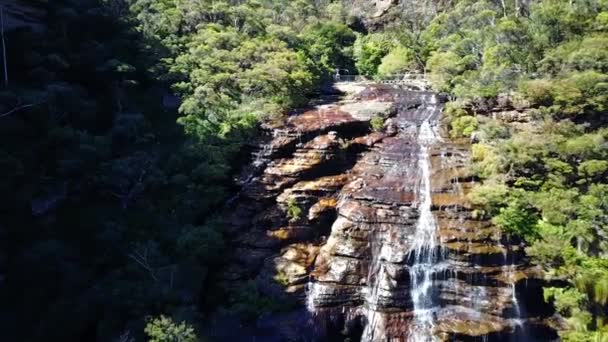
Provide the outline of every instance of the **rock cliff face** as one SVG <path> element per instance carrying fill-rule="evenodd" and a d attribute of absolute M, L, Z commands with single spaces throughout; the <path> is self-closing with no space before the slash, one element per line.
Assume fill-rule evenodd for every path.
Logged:
<path fill-rule="evenodd" d="M 230 234 L 233 240 L 232 262 L 222 275 L 226 287 L 253 278 L 262 294 L 286 301 L 292 299 L 298 304 L 290 312 L 259 320 L 251 334 L 272 340 L 336 340 L 347 337 L 354 340 L 381 341 L 482 340 L 548 340 L 554 335 L 545 327 L 544 320 L 551 311 L 542 300 L 540 271 L 529 264 L 520 241 L 506 239 L 490 222 L 478 220 L 465 197 L 475 180 L 467 172 L 469 149 L 467 142 L 449 140 L 441 130 L 442 100 L 435 94 L 386 86 L 369 86 L 360 89 L 350 100 L 321 106 L 291 117 L 284 123 L 269 130 L 268 139 L 257 152 L 251 167 L 243 171 L 242 190 L 231 202 Z M 380 132 L 371 132 L 369 122 L 374 115 L 387 118 Z"/>
<path fill-rule="evenodd" d="M 46 14 L 39 4 L 32 3 L 31 1 L 15 0 L 3 0 L 2 4 L 4 12 L 5 28 L 8 31 L 21 28 L 28 28 L 34 31 L 41 31 L 45 29 L 43 21 L 44 17 Z"/>
<path fill-rule="evenodd" d="M 344 5 L 349 9 L 352 14 L 356 15 L 365 19 L 369 19 L 380 18 L 399 3 L 399 0 L 353 0 L 351 1 L 344 1 Z"/>
<path fill-rule="evenodd" d="M 391 23 L 398 22 L 403 22 L 422 30 L 437 14 L 437 13 L 451 4 L 450 0 L 343 0 L 342 2 L 344 7 L 349 14 L 359 19 L 369 31 L 374 31 Z"/>

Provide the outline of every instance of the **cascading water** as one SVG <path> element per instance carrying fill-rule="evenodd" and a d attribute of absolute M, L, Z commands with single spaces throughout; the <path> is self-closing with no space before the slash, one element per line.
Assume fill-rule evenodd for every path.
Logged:
<path fill-rule="evenodd" d="M 544 322 L 554 323 L 554 310 L 542 302 L 542 276 L 538 267 L 529 264 L 521 243 L 514 239 L 506 239 L 492 223 L 479 215 L 466 196 L 475 181 L 469 166 L 471 141 L 446 137 L 444 142 L 438 133 L 443 97 L 432 93 L 382 85 L 364 86 L 352 99 L 290 116 L 285 122 L 261 127 L 267 134 L 262 137 L 250 164 L 243 169 L 237 180 L 242 189 L 226 203 L 226 231 L 231 251 L 226 268 L 217 278 L 229 288 L 252 278 L 260 294 L 283 301 L 302 300 L 305 277 L 308 314 L 299 305 L 285 312 L 264 315 L 249 324 L 237 325 L 239 317 L 218 313 L 208 331 L 214 339 L 243 340 L 363 341 L 368 342 L 401 341 L 417 342 L 446 341 L 550 341 L 558 338 Z M 282 201 L 296 195 L 303 215 L 297 220 L 289 219 L 282 207 Z M 369 122 L 378 109 L 386 119 L 382 130 L 371 132 Z"/>
<path fill-rule="evenodd" d="M 386 125 L 396 133 L 389 133 L 360 156 L 349 181 L 340 192 L 337 205 L 338 217 L 331 226 L 331 234 L 318 256 L 307 289 L 307 307 L 322 337 L 346 336 L 366 342 L 387 341 L 431 342 L 440 339 L 486 340 L 510 334 L 517 340 L 526 340 L 518 330 L 529 335 L 521 326 L 526 323 L 525 303 L 515 292 L 516 279 L 527 269 L 517 259 L 508 260 L 507 247 L 500 244 L 501 238 L 491 223 L 477 217 L 466 201 L 465 194 L 474 182 L 466 166 L 469 160 L 468 141 L 440 138 L 439 130 L 442 105 L 435 94 L 419 91 L 397 90 L 393 98 L 397 112 Z M 504 251 L 504 260 L 500 260 L 500 251 Z"/>
<path fill-rule="evenodd" d="M 416 109 L 404 112 L 401 134 L 405 139 L 414 139 L 419 150 L 416 156 L 419 182 L 416 189 L 418 217 L 412 244 L 407 247 L 407 237 L 394 233 L 391 243 L 386 244 L 377 232 L 372 235 L 371 248 L 371 261 L 367 278 L 367 286 L 364 294 L 366 305 L 364 312 L 366 323 L 362 337 L 362 341 L 379 341 L 384 339 L 385 316 L 377 311 L 384 296 L 392 296 L 386 292 L 386 285 L 382 280 L 389 278 L 386 263 L 391 260 L 398 259 L 397 255 L 408 253 L 414 262 L 410 269 L 410 277 L 411 281 L 408 287 L 413 305 L 414 320 L 409 331 L 409 341 L 416 342 L 423 342 L 432 341 L 432 328 L 434 319 L 432 294 L 433 290 L 433 274 L 439 271 L 439 256 L 436 252 L 438 246 L 436 236 L 437 225 L 431 211 L 430 148 L 441 139 L 436 131 L 436 114 L 440 111 L 434 95 L 417 95 L 423 101 Z M 395 250 L 396 246 L 406 246 L 407 250 Z M 413 123 L 421 120 L 422 124 L 418 127 Z M 399 235 L 406 240 L 399 240 Z"/>
<path fill-rule="evenodd" d="M 370 265 L 370 270 L 368 271 L 367 282 L 370 286 L 368 286 L 365 296 L 365 300 L 367 304 L 367 308 L 365 310 L 365 315 L 367 318 L 367 322 L 362 337 L 362 341 L 373 341 L 380 322 L 381 317 L 379 317 L 376 306 L 379 301 L 380 289 L 380 280 L 385 269 L 382 263 L 383 258 L 382 253 L 388 249 L 383 249 L 381 243 L 376 234 L 373 234 L 370 243 L 372 258 Z"/>
<path fill-rule="evenodd" d="M 413 242 L 413 263 L 410 269 L 411 289 L 411 294 L 414 310 L 414 320 L 409 333 L 409 340 L 413 342 L 425 342 L 433 340 L 432 332 L 434 317 L 432 294 L 433 286 L 433 274 L 436 270 L 436 266 L 438 262 L 436 233 L 437 227 L 431 208 L 430 159 L 430 148 L 438 139 L 427 118 L 421 125 L 418 137 L 420 149 L 418 162 L 421 175 L 418 192 L 419 204 L 419 217 Z"/>
<path fill-rule="evenodd" d="M 507 280 L 510 285 L 511 295 L 511 299 L 513 307 L 513 320 L 512 318 L 513 325 L 516 330 L 516 334 L 514 336 L 515 340 L 525 340 L 527 339 L 523 316 L 522 308 L 517 297 L 516 280 L 516 265 L 513 259 L 510 263 L 508 260 L 508 252 L 506 248 L 505 249 L 504 263 L 503 268 L 507 268 L 506 275 Z"/>

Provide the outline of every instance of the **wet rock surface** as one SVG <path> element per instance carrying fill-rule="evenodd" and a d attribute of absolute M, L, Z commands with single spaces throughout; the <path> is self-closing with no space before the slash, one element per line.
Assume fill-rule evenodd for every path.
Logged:
<path fill-rule="evenodd" d="M 528 310 L 528 303 L 542 303 L 542 273 L 530 264 L 519 241 L 509 240 L 489 222 L 477 220 L 465 198 L 474 180 L 466 169 L 470 153 L 468 143 L 448 139 L 441 131 L 441 98 L 430 92 L 410 91 L 390 86 L 368 86 L 346 101 L 318 107 L 293 116 L 272 130 L 267 141 L 256 154 L 254 165 L 241 180 L 242 190 L 231 203 L 231 216 L 227 222 L 233 253 L 221 280 L 227 288 L 252 279 L 264 295 L 281 300 L 295 300 L 296 308 L 281 316 L 259 319 L 265 330 L 248 328 L 247 334 L 281 340 L 293 339 L 293 330 L 268 327 L 285 319 L 310 326 L 310 331 L 295 340 L 334 340 L 346 338 L 379 341 L 413 341 L 412 329 L 421 314 L 412 295 L 416 280 L 416 239 L 423 203 L 421 187 L 423 176 L 430 182 L 430 205 L 435 227 L 432 246 L 433 262 L 424 273 L 430 275 L 429 301 L 430 333 L 436 340 L 474 340 L 484 338 L 491 340 L 551 340 L 542 322 L 551 311 L 547 308 Z M 374 115 L 388 118 L 381 132 L 371 132 L 369 122 Z M 436 140 L 420 143 L 423 124 L 432 130 Z M 420 158 L 427 153 L 429 175 L 421 172 Z"/>

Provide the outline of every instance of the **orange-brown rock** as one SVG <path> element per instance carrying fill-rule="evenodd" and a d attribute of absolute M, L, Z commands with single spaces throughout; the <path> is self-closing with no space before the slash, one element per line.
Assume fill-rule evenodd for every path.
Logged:
<path fill-rule="evenodd" d="M 424 151 L 419 140 L 422 123 L 429 120 L 439 122 L 442 101 L 435 94 L 384 86 L 370 86 L 359 93 L 353 102 L 324 105 L 292 116 L 280 125 L 275 125 L 256 158 L 254 171 L 241 178 L 242 190 L 231 205 L 227 230 L 231 238 L 231 260 L 221 279 L 228 285 L 253 278 L 262 294 L 282 301 L 292 299 L 300 304 L 292 314 L 306 315 L 305 322 L 312 322 L 319 340 L 344 333 L 360 340 L 365 327 L 373 324 L 372 334 L 363 338 L 375 341 L 407 341 L 416 323 L 416 314 L 412 293 L 414 262 L 416 250 L 414 239 L 421 214 L 421 155 Z M 431 209 L 435 222 L 436 262 L 426 266 L 432 274 L 433 336 L 445 341 L 476 340 L 485 337 L 498 340 L 522 337 L 522 326 L 529 330 L 543 325 L 548 313 L 542 303 L 542 271 L 530 265 L 522 243 L 504 236 L 491 222 L 476 218 L 465 194 L 474 184 L 468 168 L 470 152 L 466 142 L 453 140 L 443 134 L 428 150 L 431 191 Z M 381 131 L 371 133 L 368 120 L 375 115 L 390 117 Z"/>

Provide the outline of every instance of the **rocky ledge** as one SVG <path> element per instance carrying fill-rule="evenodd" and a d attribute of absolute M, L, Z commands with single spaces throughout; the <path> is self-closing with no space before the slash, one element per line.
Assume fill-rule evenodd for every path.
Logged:
<path fill-rule="evenodd" d="M 384 86 L 367 86 L 347 100 L 317 107 L 292 116 L 269 132 L 267 140 L 256 153 L 252 167 L 246 169 L 241 179 L 242 190 L 230 205 L 231 216 L 227 223 L 233 253 L 221 280 L 227 290 L 247 281 L 254 281 L 261 295 L 297 304 L 281 314 L 259 319 L 247 333 L 273 340 L 334 340 L 341 336 L 369 340 L 407 340 L 416 314 L 412 299 L 413 239 L 420 214 L 420 145 L 417 141 L 423 120 L 439 123 L 442 105 L 435 94 Z M 432 265 L 433 335 L 444 340 L 473 340 L 490 336 L 499 340 L 525 336 L 527 340 L 544 340 L 553 334 L 542 323 L 552 310 L 543 302 L 541 272 L 530 264 L 519 241 L 506 239 L 490 222 L 477 220 L 465 196 L 475 180 L 467 172 L 470 148 L 466 142 L 450 140 L 435 126 L 439 138 L 429 149 L 432 213 L 436 222 L 437 262 Z M 375 115 L 386 119 L 382 130 L 373 133 L 369 122 Z M 235 328 L 227 337 L 240 333 Z"/>

